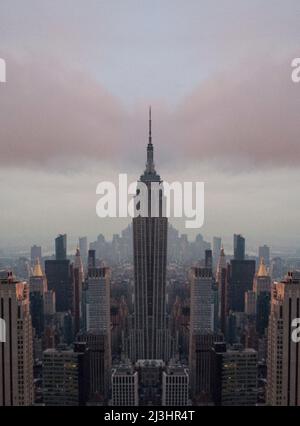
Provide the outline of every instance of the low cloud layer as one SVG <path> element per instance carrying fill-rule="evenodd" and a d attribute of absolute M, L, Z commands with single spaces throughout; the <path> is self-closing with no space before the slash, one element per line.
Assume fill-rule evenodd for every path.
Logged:
<path fill-rule="evenodd" d="M 180 106 L 178 114 L 178 139 L 186 141 L 186 155 L 191 158 L 218 159 L 224 158 L 238 166 L 238 162 L 248 162 L 253 166 L 261 167 L 266 166 L 274 166 L 299 165 L 300 160 L 299 129 L 300 87 L 291 82 L 290 56 L 276 61 L 269 57 L 255 62 L 251 60 L 229 74 L 218 76 L 203 84 Z"/>
<path fill-rule="evenodd" d="M 0 159 L 2 166 L 19 165 L 48 165 L 58 162 L 62 167 L 65 162 L 72 160 L 78 161 L 84 158 L 112 158 L 116 154 L 117 142 L 122 139 L 122 129 L 124 114 L 119 104 L 101 87 L 78 70 L 71 69 L 57 62 L 42 58 L 38 61 L 32 61 L 28 58 L 23 58 L 20 62 L 8 57 L 7 62 L 7 83 L 1 87 L 0 106 L 1 111 L 0 120 Z"/>
<path fill-rule="evenodd" d="M 26 249 L 35 241 L 52 251 L 54 236 L 66 231 L 75 248 L 78 235 L 88 235 L 91 240 L 100 232 L 110 236 L 126 225 L 118 221 L 103 221 L 96 217 L 96 185 L 101 180 L 115 180 L 118 173 L 128 172 L 133 181 L 143 171 L 148 128 L 148 105 L 152 103 L 153 133 L 157 170 L 166 181 L 189 179 L 205 180 L 205 225 L 200 231 L 206 236 L 221 235 L 231 248 L 233 232 L 245 233 L 248 249 L 255 250 L 258 243 L 299 247 L 299 202 L 296 196 L 299 186 L 300 147 L 299 142 L 300 85 L 291 82 L 291 60 L 299 55 L 299 0 L 225 0 L 221 1 L 177 0 L 154 1 L 126 0 L 120 2 L 89 0 L 1 0 L 0 55 L 7 63 L 7 84 L 0 84 L 0 197 L 2 201 L 0 217 L 0 247 L 17 246 Z"/>
<path fill-rule="evenodd" d="M 147 103 L 140 103 L 129 109 L 113 96 L 95 80 L 79 69 L 42 57 L 37 61 L 28 56 L 19 60 L 7 55 L 7 84 L 1 85 L 0 108 L 0 161 L 2 167 L 16 166 L 64 168 L 73 163 L 79 168 L 83 160 L 107 161 L 113 163 L 120 161 L 129 166 L 136 157 L 144 153 L 140 148 L 147 140 Z M 300 164 L 299 123 L 300 99 L 300 85 L 291 82 L 291 54 L 279 59 L 269 57 L 243 64 L 229 72 L 211 75 L 175 108 L 171 109 L 159 100 L 154 101 L 154 124 L 155 140 L 159 146 L 160 162 L 181 160 L 192 161 L 223 161 L 230 167 L 245 163 L 255 167 L 272 166 L 296 166 Z"/>

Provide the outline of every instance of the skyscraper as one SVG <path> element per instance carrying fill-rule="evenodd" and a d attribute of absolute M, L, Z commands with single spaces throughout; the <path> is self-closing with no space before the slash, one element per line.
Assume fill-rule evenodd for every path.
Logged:
<path fill-rule="evenodd" d="M 74 406 L 83 405 L 87 402 L 89 378 L 88 375 L 88 353 L 84 343 L 80 344 L 76 344 L 74 350 L 58 349 L 47 349 L 43 354 L 43 382 L 44 402 L 46 406 Z"/>
<path fill-rule="evenodd" d="M 139 406 L 138 393 L 138 371 L 137 373 L 129 362 L 120 365 L 112 370 L 112 406 Z"/>
<path fill-rule="evenodd" d="M 189 375 L 188 370 L 185 366 L 178 365 L 175 363 L 171 363 L 165 370 L 162 374 L 162 406 L 170 406 L 174 407 L 179 406 L 187 406 L 189 403 Z"/>
<path fill-rule="evenodd" d="M 86 331 L 99 333 L 110 334 L 110 272 L 109 268 L 103 267 L 89 267 L 85 290 L 86 312 Z"/>
<path fill-rule="evenodd" d="M 215 342 L 219 342 L 223 341 L 223 336 L 220 334 L 209 332 L 211 333 L 196 334 L 190 335 L 190 352 L 189 356 L 190 378 L 191 393 L 193 400 L 203 403 L 210 401 L 211 387 L 211 376 L 212 372 L 211 355 L 211 350 Z"/>
<path fill-rule="evenodd" d="M 191 272 L 191 309 L 190 330 L 191 334 L 201 334 L 213 332 L 213 310 L 212 287 L 212 280 L 213 280 L 211 267 L 194 267 Z"/>
<path fill-rule="evenodd" d="M 33 359 L 32 328 L 30 312 L 29 285 L 23 282 L 18 282 L 14 277 L 12 273 L 4 271 L 0 273 L 0 317 L 6 322 L 6 343 L 0 343 L 0 406 L 23 406 L 32 405 L 33 401 Z"/>
<path fill-rule="evenodd" d="M 212 254 L 213 254 L 214 270 L 216 269 L 220 253 L 221 249 L 222 239 L 219 237 L 213 237 Z"/>
<path fill-rule="evenodd" d="M 84 342 L 89 352 L 88 363 L 89 391 L 88 399 L 90 403 L 103 403 L 107 402 L 110 385 L 111 364 L 110 341 L 110 336 L 107 334 L 98 332 L 83 332 L 78 335 L 77 340 L 79 342 Z"/>
<path fill-rule="evenodd" d="M 69 260 L 46 260 L 45 265 L 45 272 L 47 279 L 48 285 L 48 289 L 55 291 L 56 305 L 56 312 L 63 312 L 72 311 L 73 307 L 73 276 L 71 266 Z"/>
<path fill-rule="evenodd" d="M 81 258 L 81 254 L 79 249 L 77 249 L 76 252 L 75 260 L 73 269 L 74 279 L 73 305 L 74 309 L 73 316 L 74 314 L 74 330 L 75 336 L 79 332 L 81 324 L 82 312 L 82 295 L 84 276 L 83 266 Z"/>
<path fill-rule="evenodd" d="M 248 406 L 255 405 L 257 401 L 257 352 L 253 349 L 247 349 L 243 350 L 240 346 L 229 350 L 226 349 L 226 344 L 220 343 L 216 343 L 212 351 L 212 363 L 213 367 L 212 382 L 212 394 L 215 405 L 230 406 Z"/>
<path fill-rule="evenodd" d="M 256 296 L 256 329 L 260 337 L 264 335 L 268 325 L 270 309 L 271 289 L 271 279 L 267 270 L 265 264 L 264 258 L 260 258 L 260 265 L 257 273 L 255 276 L 253 286 L 253 290 Z"/>
<path fill-rule="evenodd" d="M 263 258 L 265 262 L 265 263 L 269 268 L 270 264 L 270 248 L 266 245 L 264 245 L 259 247 L 258 255 L 259 259 Z"/>
<path fill-rule="evenodd" d="M 283 259 L 279 257 L 272 258 L 270 270 L 271 272 L 271 276 L 273 280 L 280 280 L 284 277 L 285 271 L 285 263 Z"/>
<path fill-rule="evenodd" d="M 66 260 L 67 256 L 67 238 L 66 234 L 62 235 L 61 233 L 55 240 L 55 248 L 56 260 Z"/>
<path fill-rule="evenodd" d="M 37 258 L 35 264 L 32 275 L 30 278 L 30 309 L 32 320 L 32 325 L 35 331 L 35 336 L 41 339 L 44 329 L 44 296 L 47 291 L 47 281 L 41 267 L 39 258 Z"/>
<path fill-rule="evenodd" d="M 90 401 L 105 401 L 108 395 L 111 363 L 111 330 L 110 307 L 110 269 L 106 267 L 96 267 L 95 250 L 89 250 L 88 273 L 85 281 L 85 285 L 83 297 L 84 302 L 85 332 L 78 336 L 79 341 L 85 341 L 90 352 L 89 370 L 90 372 Z"/>
<path fill-rule="evenodd" d="M 82 259 L 86 267 L 86 263 L 88 255 L 88 241 L 87 237 L 80 237 L 79 240 L 79 249 L 81 256 Z"/>
<path fill-rule="evenodd" d="M 229 269 L 228 270 L 228 309 L 237 312 L 244 312 L 245 302 L 245 293 L 253 288 L 253 280 L 255 272 L 255 260 L 245 260 L 245 239 L 240 235 L 234 234 L 234 259 L 231 260 Z"/>
<path fill-rule="evenodd" d="M 55 290 L 56 306 L 56 311 L 59 312 L 73 311 L 73 272 L 69 261 L 66 257 L 66 235 L 59 235 L 55 240 L 55 246 L 56 260 L 46 260 L 45 265 L 45 272 L 48 284 L 48 290 Z"/>
<path fill-rule="evenodd" d="M 255 319 L 256 311 L 256 295 L 254 291 L 250 290 L 247 290 L 245 294 L 245 312 L 248 317 L 252 318 L 254 317 Z"/>
<path fill-rule="evenodd" d="M 151 191 L 152 183 L 162 184 L 160 176 L 156 173 L 153 158 L 153 151 L 151 121 L 151 108 L 149 114 L 149 139 L 147 149 L 147 159 L 145 173 L 140 177 L 140 182 L 145 185 L 148 191 L 148 213 L 147 217 L 143 216 L 139 210 L 133 221 L 134 276 L 134 329 L 132 335 L 131 353 L 134 360 L 141 359 L 159 359 L 168 360 L 170 354 L 166 312 L 166 279 L 167 245 L 168 219 L 163 216 L 163 194 L 161 189 L 155 194 Z M 158 213 L 156 217 L 152 216 L 152 210 L 154 203 Z M 140 195 L 139 188 L 136 195 Z"/>
<path fill-rule="evenodd" d="M 277 406 L 300 406 L 300 352 L 299 347 L 300 343 L 292 340 L 292 321 L 296 318 L 300 318 L 300 272 L 289 272 L 285 279 L 272 285 L 271 298 L 271 311 L 269 321 L 268 329 L 267 386 L 267 404 Z"/>
<path fill-rule="evenodd" d="M 270 292 L 271 290 L 271 279 L 266 267 L 264 258 L 260 258 L 260 262 L 259 267 L 257 273 L 254 278 L 253 287 L 253 291 L 258 295 L 262 292 Z"/>
<path fill-rule="evenodd" d="M 219 327 L 224 336 L 226 332 L 226 323 L 228 310 L 227 295 L 227 285 L 228 287 L 227 278 L 227 265 L 225 253 L 223 248 L 221 248 L 218 264 L 217 266 L 216 279 L 218 291 L 218 311 Z"/>
<path fill-rule="evenodd" d="M 44 311 L 45 319 L 48 317 L 53 317 L 53 316 L 56 312 L 56 298 L 55 291 L 53 290 L 48 290 L 44 295 Z"/>
<path fill-rule="evenodd" d="M 189 359 L 191 391 L 193 399 L 200 399 L 203 401 L 209 399 L 210 387 L 210 350 L 212 345 L 216 338 L 214 331 L 214 324 L 213 285 L 213 280 L 211 258 L 211 251 L 206 249 L 205 256 L 205 267 L 193 267 L 190 274 L 191 280 L 190 303 L 190 327 L 189 350 Z"/>
<path fill-rule="evenodd" d="M 41 260 L 42 258 L 42 250 L 41 246 L 40 246 L 35 245 L 31 247 L 31 265 L 33 266 L 38 258 Z"/>
<path fill-rule="evenodd" d="M 238 234 L 234 234 L 234 259 L 237 260 L 244 260 L 245 256 L 245 239 L 242 235 Z"/>

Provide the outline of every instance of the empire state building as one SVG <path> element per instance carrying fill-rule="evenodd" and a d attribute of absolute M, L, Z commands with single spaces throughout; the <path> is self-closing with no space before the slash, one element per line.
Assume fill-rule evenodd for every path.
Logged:
<path fill-rule="evenodd" d="M 133 361 L 140 359 L 161 359 L 167 362 L 170 358 L 171 348 L 169 331 L 167 326 L 166 303 L 166 281 L 167 247 L 168 219 L 163 216 L 163 189 L 151 194 L 152 183 L 162 184 L 161 178 L 156 172 L 154 162 L 154 148 L 152 143 L 151 112 L 151 107 L 149 113 L 149 137 L 147 149 L 147 157 L 146 168 L 140 180 L 147 188 L 148 204 L 148 215 L 137 215 L 133 220 L 134 278 L 134 309 L 133 328 L 131 336 L 131 357 Z M 158 213 L 153 217 L 151 208 L 154 202 L 158 207 Z"/>

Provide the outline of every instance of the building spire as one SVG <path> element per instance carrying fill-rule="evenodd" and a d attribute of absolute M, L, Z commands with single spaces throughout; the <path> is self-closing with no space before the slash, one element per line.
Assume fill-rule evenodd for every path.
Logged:
<path fill-rule="evenodd" d="M 149 144 L 152 145 L 152 121 L 151 110 L 151 106 L 149 106 Z"/>
<path fill-rule="evenodd" d="M 154 167 L 153 154 L 154 148 L 153 150 L 152 137 L 152 124 L 151 105 L 149 108 L 149 137 L 147 151 L 147 158 L 146 169 L 148 173 L 154 173 L 155 171 Z"/>
<path fill-rule="evenodd" d="M 152 143 L 152 110 L 150 105 L 149 107 L 149 133 L 148 137 L 147 154 L 146 168 L 144 173 L 141 177 L 142 182 L 143 181 L 150 181 L 148 182 L 155 181 L 160 181 L 160 176 L 156 173 L 155 169 L 154 158 L 154 147 Z"/>
<path fill-rule="evenodd" d="M 263 257 L 260 258 L 260 263 L 259 268 L 257 274 L 258 277 L 267 277 L 268 275 L 268 273 L 266 267 L 265 262 Z"/>
<path fill-rule="evenodd" d="M 33 270 L 33 274 L 31 275 L 34 277 L 43 277 L 43 272 L 41 266 L 39 257 L 37 257 L 35 263 Z"/>

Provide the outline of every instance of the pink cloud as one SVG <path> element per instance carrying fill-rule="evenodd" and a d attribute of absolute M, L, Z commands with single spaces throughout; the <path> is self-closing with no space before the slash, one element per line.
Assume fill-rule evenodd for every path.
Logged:
<path fill-rule="evenodd" d="M 0 159 L 2 166 L 43 166 L 63 165 L 70 162 L 80 165 L 82 159 L 113 162 L 122 158 L 129 164 L 135 161 L 136 155 L 144 155 L 142 145 L 146 142 L 147 126 L 146 109 L 144 105 L 139 105 L 129 111 L 96 81 L 80 71 L 43 58 L 33 62 L 28 58 L 18 59 L 7 58 L 7 84 L 0 87 Z M 299 165 L 300 159 L 299 129 L 300 87 L 291 82 L 290 56 L 275 62 L 270 58 L 248 63 L 230 73 L 215 75 L 202 83 L 172 111 L 160 99 L 154 105 L 154 126 L 155 140 L 160 144 L 161 162 L 182 159 L 195 161 L 212 160 L 225 161 L 235 167 L 242 161 L 258 167 L 271 166 Z"/>

